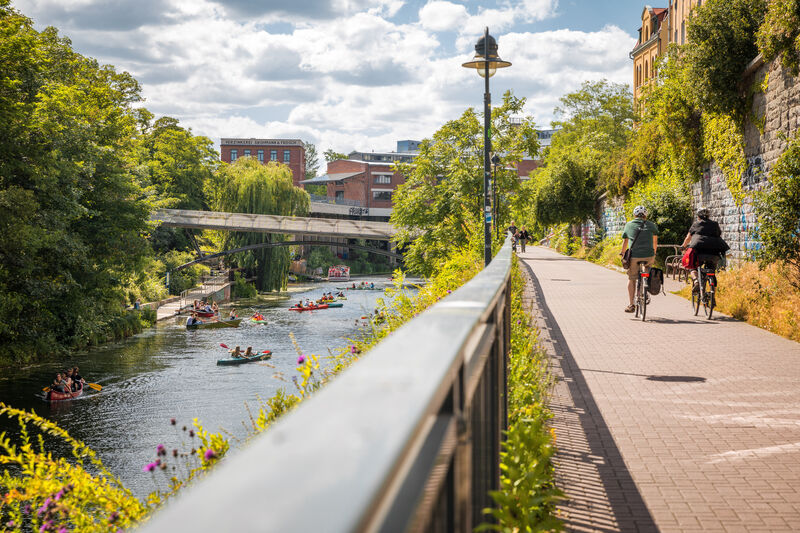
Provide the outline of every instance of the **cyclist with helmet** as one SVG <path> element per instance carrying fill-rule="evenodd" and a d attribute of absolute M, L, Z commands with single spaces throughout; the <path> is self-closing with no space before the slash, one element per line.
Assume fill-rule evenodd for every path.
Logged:
<path fill-rule="evenodd" d="M 697 256 L 698 263 L 713 263 L 714 267 L 716 268 L 720 259 L 720 255 L 729 249 L 728 245 L 721 236 L 721 230 L 719 224 L 709 218 L 710 212 L 707 207 L 699 206 L 696 211 L 697 219 L 691 226 L 682 245 L 683 248 L 689 247 L 694 249 Z M 697 285 L 696 272 L 693 268 L 690 273 L 694 281 L 693 286 Z"/>
<path fill-rule="evenodd" d="M 645 261 L 648 268 L 654 263 L 658 237 L 658 226 L 651 221 L 647 220 L 647 209 L 640 205 L 635 207 L 633 211 L 634 219 L 626 224 L 622 234 L 623 241 L 620 256 L 624 256 L 626 251 L 630 246 L 631 254 L 630 264 L 627 270 L 629 305 L 625 308 L 625 312 L 635 312 L 634 300 L 636 283 L 639 274 L 639 262 Z"/>

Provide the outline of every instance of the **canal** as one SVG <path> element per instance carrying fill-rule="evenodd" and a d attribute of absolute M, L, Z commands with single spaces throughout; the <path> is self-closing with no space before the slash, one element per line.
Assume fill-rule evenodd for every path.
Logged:
<path fill-rule="evenodd" d="M 228 432 L 232 448 L 239 446 L 249 424 L 248 405 L 257 413 L 260 398 L 267 399 L 282 387 L 293 393 L 298 354 L 289 337 L 292 332 L 303 353 L 320 355 L 322 365 L 326 365 L 329 351 L 347 345 L 347 339 L 359 337 L 365 322 L 359 318 L 372 312 L 383 291 L 345 291 L 348 299 L 342 308 L 299 313 L 287 309 L 301 298 L 317 299 L 343 282 L 314 284 L 293 289 L 291 300 L 256 304 L 269 323 L 258 326 L 245 320 L 239 328 L 186 331 L 185 317 L 161 322 L 155 327 L 124 341 L 78 353 L 64 362 L 64 367 L 77 365 L 86 381 L 102 384 L 102 393 L 87 389 L 82 397 L 74 401 L 49 404 L 43 400 L 41 391 L 62 368 L 54 363 L 44 363 L 6 372 L 0 379 L 0 401 L 17 408 L 31 409 L 52 420 L 94 449 L 109 469 L 141 498 L 156 488 L 152 476 L 142 471 L 143 465 L 155 459 L 155 447 L 161 443 L 171 450 L 190 440 L 179 429 L 197 417 L 207 430 Z M 216 361 L 229 355 L 219 344 L 273 350 L 272 359 L 265 363 L 250 363 L 238 366 L 217 366 Z M 381 288 L 390 283 L 384 278 L 363 278 Z M 242 317 L 249 317 L 254 310 L 234 304 Z M 6 418 L 0 421 L 0 431 L 10 429 Z M 172 417 L 177 420 L 176 427 L 169 424 Z"/>

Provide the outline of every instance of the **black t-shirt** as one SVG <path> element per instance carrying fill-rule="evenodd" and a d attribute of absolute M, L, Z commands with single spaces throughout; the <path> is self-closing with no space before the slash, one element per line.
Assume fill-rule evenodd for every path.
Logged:
<path fill-rule="evenodd" d="M 699 219 L 692 224 L 689 230 L 689 234 L 694 235 L 717 237 L 721 237 L 721 230 L 719 225 L 716 221 Z"/>

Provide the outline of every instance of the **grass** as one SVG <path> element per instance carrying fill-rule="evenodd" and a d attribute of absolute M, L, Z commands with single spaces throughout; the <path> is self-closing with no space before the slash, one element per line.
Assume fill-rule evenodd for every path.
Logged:
<path fill-rule="evenodd" d="M 734 269 L 718 272 L 717 302 L 716 309 L 721 312 L 792 340 L 800 342 L 800 292 L 789 281 L 789 273 L 784 265 L 773 264 L 761 269 L 757 263 L 746 262 Z M 676 293 L 688 299 L 691 299 L 691 289 L 688 285 Z"/>

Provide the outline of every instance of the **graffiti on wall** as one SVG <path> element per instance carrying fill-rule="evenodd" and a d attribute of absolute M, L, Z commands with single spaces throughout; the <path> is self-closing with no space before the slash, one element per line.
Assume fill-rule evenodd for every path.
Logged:
<path fill-rule="evenodd" d="M 622 208 L 618 207 L 605 207 L 603 211 L 602 226 L 604 233 L 609 236 L 614 236 L 622 233 L 626 221 L 624 215 Z"/>
<path fill-rule="evenodd" d="M 747 259 L 752 259 L 755 253 L 759 251 L 762 247 L 762 243 L 758 240 L 758 225 L 756 217 L 750 205 L 746 205 L 739 208 L 739 230 L 738 232 L 741 237 L 741 252 Z"/>
<path fill-rule="evenodd" d="M 760 155 L 747 157 L 747 168 L 742 177 L 742 185 L 745 190 L 752 190 L 759 187 L 766 179 L 766 176 L 763 169 L 763 161 Z"/>

